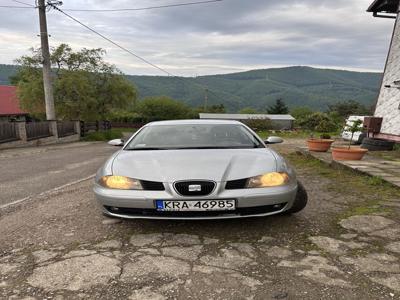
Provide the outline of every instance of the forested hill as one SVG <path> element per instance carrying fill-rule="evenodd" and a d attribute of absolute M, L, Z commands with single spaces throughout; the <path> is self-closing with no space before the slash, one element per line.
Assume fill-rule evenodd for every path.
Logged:
<path fill-rule="evenodd" d="M 203 86 L 207 86 L 209 90 L 209 105 L 223 103 L 229 111 L 234 112 L 244 107 L 251 107 L 262 109 L 274 102 L 278 98 L 282 98 L 290 107 L 303 106 L 308 106 L 313 109 L 326 109 L 328 104 L 334 103 L 343 100 L 355 100 L 367 106 L 372 105 L 377 96 L 382 75 L 378 73 L 355 72 L 329 69 L 320 69 L 308 67 L 289 67 L 285 68 L 264 69 L 223 75 L 202 76 L 194 78 L 182 78 L 158 76 L 139 76 L 127 75 L 128 79 L 135 84 L 138 89 L 140 98 L 151 96 L 165 95 L 184 102 L 192 106 L 203 106 L 205 92 Z M 9 84 L 9 76 L 15 74 L 16 66 L 0 65 L 0 84 Z"/>

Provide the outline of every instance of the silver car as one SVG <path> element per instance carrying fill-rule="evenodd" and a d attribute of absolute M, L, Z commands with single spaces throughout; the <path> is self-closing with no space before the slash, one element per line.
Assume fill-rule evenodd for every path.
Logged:
<path fill-rule="evenodd" d="M 104 213 L 108 216 L 134 219 L 138 218 L 155 219 L 222 219 L 265 216 L 283 213 L 295 213 L 303 209 L 307 202 L 307 194 L 304 188 L 297 180 L 294 172 L 281 156 L 266 145 L 284 141 L 277 137 L 271 137 L 265 142 L 253 131 L 242 123 L 233 121 L 199 120 L 183 120 L 181 121 L 163 121 L 150 123 L 141 128 L 125 143 L 121 140 L 114 140 L 109 143 L 123 148 L 113 154 L 97 173 L 95 181 L 94 193 Z"/>

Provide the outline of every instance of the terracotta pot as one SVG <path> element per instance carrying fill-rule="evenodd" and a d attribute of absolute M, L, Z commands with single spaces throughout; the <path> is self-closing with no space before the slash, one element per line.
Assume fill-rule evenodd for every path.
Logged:
<path fill-rule="evenodd" d="M 363 149 L 358 147 L 351 148 L 345 147 L 336 147 L 332 148 L 332 154 L 333 160 L 361 160 L 363 157 L 368 151 L 367 149 Z"/>
<path fill-rule="evenodd" d="M 308 148 L 310 151 L 321 152 L 327 152 L 331 146 L 331 145 L 334 141 L 335 140 L 325 139 L 310 139 L 308 140 L 307 141 Z"/>

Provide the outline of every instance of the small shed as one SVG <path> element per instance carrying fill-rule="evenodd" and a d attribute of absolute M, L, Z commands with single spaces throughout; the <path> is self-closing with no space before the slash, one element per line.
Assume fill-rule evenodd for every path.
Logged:
<path fill-rule="evenodd" d="M 257 119 L 258 120 L 265 120 L 271 123 L 272 129 L 277 130 L 293 130 L 295 118 L 290 115 L 286 115 L 264 114 L 232 114 L 210 113 L 200 113 L 199 115 L 200 119 L 207 119 L 230 120 L 234 120 L 241 121 L 245 122 L 245 121 Z"/>
<path fill-rule="evenodd" d="M 375 18 L 376 17 L 386 18 L 395 20 L 394 28 L 390 47 L 386 62 L 385 69 L 379 94 L 376 105 L 376 109 L 373 116 L 377 118 L 376 124 L 377 122 L 380 126 L 379 133 L 374 135 L 374 137 L 393 141 L 400 142 L 400 18 L 399 14 L 400 4 L 400 0 L 375 0 L 368 9 L 368 12 L 372 12 Z"/>

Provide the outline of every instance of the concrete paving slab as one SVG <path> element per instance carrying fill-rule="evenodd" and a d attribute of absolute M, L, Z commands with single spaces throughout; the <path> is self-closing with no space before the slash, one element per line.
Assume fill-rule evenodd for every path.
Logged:
<path fill-rule="evenodd" d="M 335 168 L 347 169 L 359 172 L 363 174 L 380 178 L 396 187 L 400 187 L 400 162 L 391 161 L 366 155 L 362 161 L 336 161 L 332 159 L 331 152 L 316 152 L 310 151 L 305 147 L 297 147 L 296 153 L 309 157 L 317 159 Z"/>

